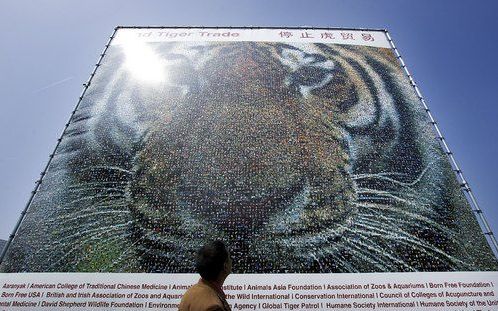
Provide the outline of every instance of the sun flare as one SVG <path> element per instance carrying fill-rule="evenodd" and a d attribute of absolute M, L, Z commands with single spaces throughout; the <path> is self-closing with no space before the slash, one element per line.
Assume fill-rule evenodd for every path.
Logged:
<path fill-rule="evenodd" d="M 164 82 L 166 79 L 165 61 L 159 57 L 157 53 L 149 46 L 146 43 L 132 40 L 126 42 L 122 45 L 125 55 L 125 60 L 124 67 L 132 74 L 135 79 L 145 82 L 153 84 Z"/>

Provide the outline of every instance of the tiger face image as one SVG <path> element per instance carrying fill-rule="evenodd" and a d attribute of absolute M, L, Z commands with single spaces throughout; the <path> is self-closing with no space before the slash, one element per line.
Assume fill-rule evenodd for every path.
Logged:
<path fill-rule="evenodd" d="M 133 63 L 136 51 L 120 45 L 111 48 L 73 117 L 38 193 L 1 267 L 3 271 L 194 272 L 193 254 L 207 240 L 220 239 L 228 243 L 234 262 L 234 271 L 240 273 L 283 273 L 496 270 L 496 261 L 460 189 L 446 156 L 438 144 L 425 111 L 392 51 L 385 48 L 312 43 L 218 42 L 167 42 L 143 44 L 141 54 L 152 63 Z"/>

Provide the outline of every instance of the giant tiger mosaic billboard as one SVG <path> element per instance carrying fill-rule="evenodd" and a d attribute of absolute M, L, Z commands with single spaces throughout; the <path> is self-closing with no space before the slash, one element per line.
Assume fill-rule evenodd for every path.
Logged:
<path fill-rule="evenodd" d="M 303 273 L 497 270 L 496 260 L 462 192 L 446 155 L 440 147 L 425 110 L 382 32 L 338 30 L 164 29 L 124 29 L 119 29 L 69 124 L 41 185 L 1 265 L 2 272 L 194 272 L 193 253 L 207 239 L 221 239 L 228 243 L 237 273 Z"/>

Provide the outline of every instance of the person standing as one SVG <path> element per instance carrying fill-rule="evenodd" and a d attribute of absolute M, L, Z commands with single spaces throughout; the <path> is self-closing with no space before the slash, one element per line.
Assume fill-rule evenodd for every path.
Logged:
<path fill-rule="evenodd" d="M 223 242 L 219 241 L 213 241 L 206 244 L 198 250 L 196 261 L 196 271 L 200 274 L 201 278 L 198 283 L 189 288 L 182 298 L 178 311 L 232 311 L 226 300 L 222 287 L 225 280 L 232 270 L 232 260 L 228 251 Z"/>

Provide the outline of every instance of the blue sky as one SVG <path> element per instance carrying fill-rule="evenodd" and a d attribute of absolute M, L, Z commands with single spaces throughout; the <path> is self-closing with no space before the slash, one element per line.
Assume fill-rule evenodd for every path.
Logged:
<path fill-rule="evenodd" d="M 48 1 L 0 0 L 0 122 L 1 132 L 0 149 L 0 240 L 8 238 L 57 140 L 97 59 L 114 27 L 118 25 L 211 26 L 296 26 L 387 28 L 390 32 L 436 118 L 438 123 L 494 231 L 498 232 L 498 193 L 497 188 L 498 160 L 498 65 L 496 60 L 498 50 L 498 5 L 492 1 L 406 1 L 402 0 L 378 1 L 199 1 Z"/>

